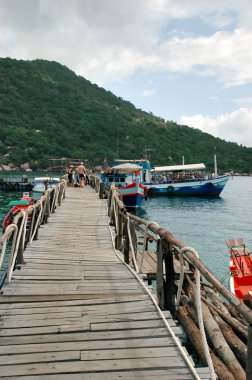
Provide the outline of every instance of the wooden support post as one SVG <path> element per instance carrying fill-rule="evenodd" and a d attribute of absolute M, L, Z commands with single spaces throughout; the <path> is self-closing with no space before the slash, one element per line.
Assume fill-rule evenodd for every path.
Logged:
<path fill-rule="evenodd" d="M 246 372 L 246 380 L 252 380 L 252 325 L 251 323 L 248 327 L 248 338 L 247 351 L 247 355 Z"/>
<path fill-rule="evenodd" d="M 55 191 L 55 187 L 50 193 L 50 213 L 54 213 L 54 201 Z"/>
<path fill-rule="evenodd" d="M 129 239 L 127 225 L 127 220 L 126 220 L 123 227 L 123 231 L 124 243 L 123 247 L 124 261 L 127 265 L 128 264 L 130 263 L 129 256 L 130 249 L 129 244 Z"/>
<path fill-rule="evenodd" d="M 118 217 L 118 229 L 116 237 L 115 242 L 116 249 L 120 250 L 122 249 L 123 241 L 123 217 L 119 210 Z"/>
<path fill-rule="evenodd" d="M 20 238 L 19 245 L 17 251 L 16 263 L 19 264 L 23 264 L 25 263 L 23 254 L 24 252 L 25 237 L 23 232 L 22 230 L 22 234 Z M 22 223 L 23 219 L 24 218 L 19 218 L 17 224 L 19 230 Z"/>
<path fill-rule="evenodd" d="M 59 206 L 61 206 L 61 204 L 63 196 L 64 189 L 63 185 L 61 185 L 59 190 L 58 201 Z"/>
<path fill-rule="evenodd" d="M 176 294 L 174 282 L 175 280 L 175 275 L 173 259 L 173 252 L 170 245 L 166 242 L 165 241 L 163 245 L 165 250 L 164 256 L 165 266 L 165 282 L 164 286 L 165 300 L 165 305 L 166 309 L 170 311 L 173 316 L 176 310 L 175 305 L 175 294 Z"/>
<path fill-rule="evenodd" d="M 44 216 L 44 222 L 47 223 L 48 223 L 48 219 L 50 215 L 50 203 L 51 193 L 49 194 L 47 194 L 45 209 Z"/>
<path fill-rule="evenodd" d="M 99 198 L 102 199 L 104 198 L 104 192 L 105 186 L 103 182 L 100 182 L 99 193 Z"/>
<path fill-rule="evenodd" d="M 35 227 L 36 229 L 35 234 L 33 240 L 38 240 L 38 233 L 40 225 L 38 224 L 36 228 L 37 220 L 39 216 L 40 211 L 39 208 L 37 208 L 35 214 Z"/>
<path fill-rule="evenodd" d="M 159 239 L 157 242 L 157 278 L 157 291 L 158 303 L 161 310 L 163 310 L 165 309 L 164 290 L 164 282 L 163 263 L 163 243 L 162 239 Z"/>
<path fill-rule="evenodd" d="M 111 209 L 112 195 L 112 190 L 110 190 L 108 196 L 108 215 L 109 217 L 111 213 Z"/>

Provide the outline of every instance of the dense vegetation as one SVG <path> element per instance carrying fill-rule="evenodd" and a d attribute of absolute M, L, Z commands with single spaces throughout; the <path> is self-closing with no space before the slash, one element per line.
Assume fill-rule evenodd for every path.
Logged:
<path fill-rule="evenodd" d="M 223 171 L 233 170 L 243 172 L 252 172 L 252 148 L 247 148 L 234 143 L 229 143 L 193 128 L 178 125 L 172 121 L 166 121 L 151 114 L 135 108 L 133 104 L 120 98 L 77 75 L 66 67 L 56 62 L 51 62 L 43 60 L 25 61 L 6 58 L 0 60 L 0 164 L 14 163 L 18 165 L 28 162 L 33 169 L 47 167 L 49 158 L 67 157 L 89 159 L 91 165 L 101 165 L 105 157 L 110 163 L 116 157 L 127 159 L 143 158 L 145 148 L 151 148 L 151 160 L 155 165 L 174 164 L 180 164 L 184 155 L 186 163 L 206 162 L 212 165 L 214 150 L 218 158 L 218 167 Z"/>

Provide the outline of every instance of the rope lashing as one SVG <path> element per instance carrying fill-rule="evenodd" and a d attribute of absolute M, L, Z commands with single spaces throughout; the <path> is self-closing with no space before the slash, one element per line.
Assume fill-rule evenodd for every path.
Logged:
<path fill-rule="evenodd" d="M 14 244 L 12 244 L 11 255 L 9 263 L 8 270 L 7 279 L 8 283 L 10 282 L 14 267 L 18 251 L 20 239 L 23 232 L 23 229 L 25 225 L 26 227 L 27 213 L 23 210 L 22 209 L 19 213 L 18 217 L 20 217 L 20 215 L 22 215 L 22 219 L 21 224 L 18 230 L 17 234 L 15 233 L 14 237 L 16 240 Z M 17 227 L 16 223 L 15 226 Z"/>
<path fill-rule="evenodd" d="M 144 258 L 145 250 L 147 239 L 147 231 L 150 225 L 153 224 L 157 225 L 158 227 L 158 224 L 156 222 L 150 221 L 146 223 L 144 237 L 143 248 L 142 255 L 140 265 L 138 270 L 137 273 L 141 273 L 142 266 Z"/>
<path fill-rule="evenodd" d="M 139 272 L 138 265 L 137 265 L 135 253 L 133 245 L 132 240 L 130 229 L 130 223 L 129 225 L 130 219 L 131 218 L 127 217 L 127 228 L 129 240 L 130 248 L 132 255 L 133 261 L 135 268 L 135 269 L 137 273 Z"/>

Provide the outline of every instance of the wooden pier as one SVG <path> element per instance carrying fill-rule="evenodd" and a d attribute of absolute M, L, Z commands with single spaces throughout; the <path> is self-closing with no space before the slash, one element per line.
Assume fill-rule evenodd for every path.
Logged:
<path fill-rule="evenodd" d="M 105 380 L 124 379 L 165 379 L 169 380 L 210 379 L 208 368 L 191 369 L 188 363 L 192 362 L 185 350 L 179 346 L 169 332 L 150 296 L 142 284 L 115 253 L 107 212 L 107 200 L 100 200 L 92 188 L 67 188 L 66 198 L 51 216 L 48 223 L 40 227 L 39 238 L 26 247 L 24 258 L 26 263 L 13 272 L 11 283 L 2 288 L 0 299 L 0 379 L 50 379 L 54 380 L 75 379 Z M 164 314 L 175 336 L 179 338 L 184 334 L 167 310 Z M 180 351 L 185 351 L 186 360 Z"/>

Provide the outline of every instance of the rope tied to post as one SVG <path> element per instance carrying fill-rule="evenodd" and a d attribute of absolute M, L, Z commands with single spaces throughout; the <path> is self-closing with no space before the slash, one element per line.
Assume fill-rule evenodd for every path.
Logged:
<path fill-rule="evenodd" d="M 133 245 L 132 240 L 130 229 L 130 219 L 128 215 L 126 219 L 127 221 L 127 229 L 129 240 L 130 248 L 132 255 L 133 261 L 135 268 L 137 274 L 139 271 L 136 259 L 136 257 Z"/>
<path fill-rule="evenodd" d="M 139 269 L 138 269 L 137 273 L 141 273 L 142 266 L 144 258 L 144 255 L 146 251 L 145 250 L 147 239 L 147 230 L 148 230 L 150 225 L 153 224 L 155 224 L 157 227 L 158 225 L 156 222 L 150 221 L 148 222 L 147 223 L 145 227 L 144 237 L 143 248 L 141 260 Z"/>

